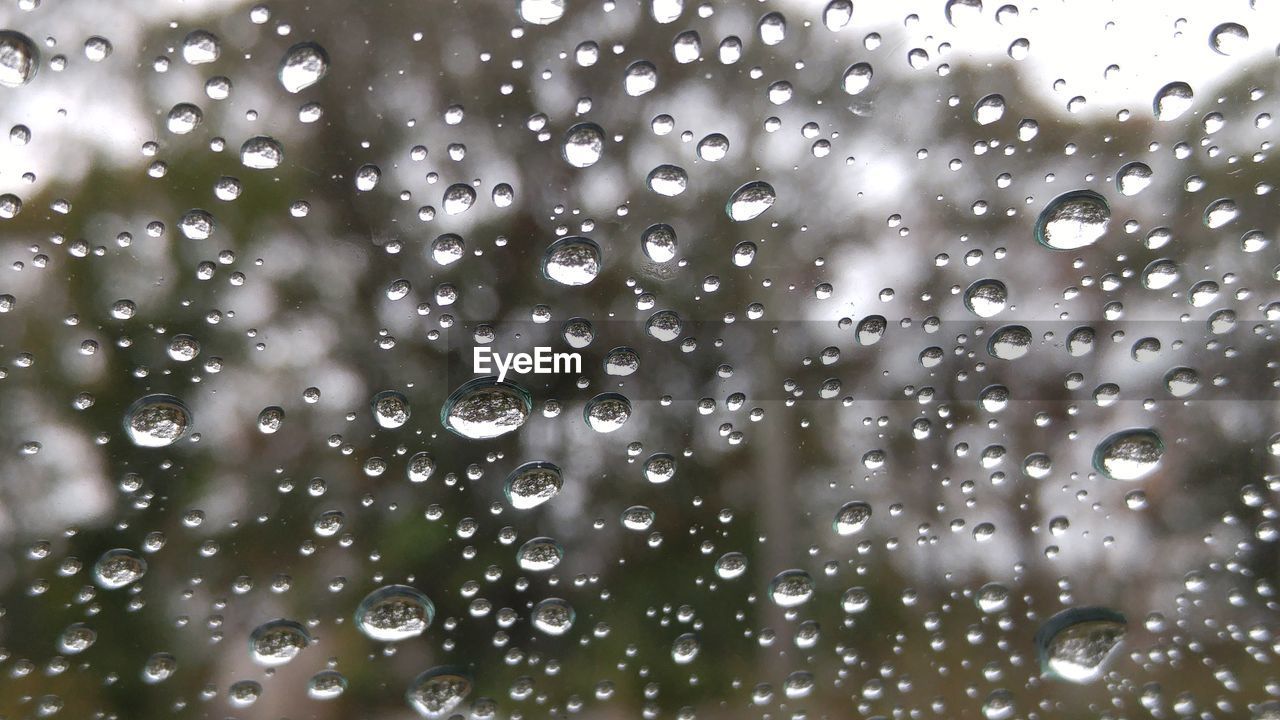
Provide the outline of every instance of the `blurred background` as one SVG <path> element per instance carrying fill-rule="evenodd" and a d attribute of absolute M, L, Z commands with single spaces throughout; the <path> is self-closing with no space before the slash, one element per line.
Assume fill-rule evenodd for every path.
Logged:
<path fill-rule="evenodd" d="M 0 216 L 0 718 L 414 718 L 404 694 L 419 672 L 460 667 L 469 693 L 439 717 L 740 718 L 1270 718 L 1280 693 L 1276 634 L 1280 277 L 1272 153 L 1280 11 L 1278 3 L 918 2 L 543 0 L 235 2 L 4 0 L 0 41 Z M 569 350 L 562 328 L 573 317 L 593 324 L 582 373 L 511 378 L 532 395 L 532 412 L 519 430 L 489 441 L 459 437 L 439 422 L 447 396 L 471 376 L 471 348 Z M 1097 680 L 1077 685 L 1043 673 L 1033 636 L 1052 614 L 1090 605 L 1124 614 L 1127 634 Z M 412 585 L 433 601 L 435 619 L 422 635 L 390 644 L 366 637 L 352 620 L 362 597 L 386 584 Z M 1036 222 L 1058 196 L 1081 189 L 1101 195 L 1108 218 L 1095 243 L 1061 252 L 1036 241 Z M 1146 476 L 1129 482 L 1099 473 L 1091 458 L 1107 436 L 1130 427 L 1156 430 L 1165 452 Z M 141 447 L 124 429 L 134 401 L 160 392 L 189 408 L 187 434 L 167 447 Z M 588 285 L 561 286 L 541 268 L 549 244 L 575 234 L 598 243 L 600 271 Z M 502 491 L 509 473 L 528 461 L 560 467 L 563 489 L 540 507 L 516 509 Z M 249 633 L 279 617 L 304 625 L 311 643 L 278 668 L 254 662 Z M 121 589 L 104 587 L 93 566 L 115 547 L 145 559 L 146 574 Z M 767 181 L 777 199 L 758 219 L 735 223 L 724 209 L 737 187 Z M 589 399 L 608 391 L 631 401 L 626 425 L 602 435 L 583 419 Z M 601 128 L 600 160 L 582 168 L 566 161 L 566 132 L 583 121 Z M 562 597 L 576 615 L 568 633 L 550 636 L 530 623 L 535 602 Z M 516 550 L 538 536 L 554 538 L 564 558 L 549 572 L 521 568 Z M 791 608 L 772 599 L 769 582 L 788 569 L 807 572 L 813 596 Z M 404 394 L 412 415 L 394 430 L 377 424 L 369 402 L 386 389 Z M 674 259 L 657 263 L 641 246 L 646 227 L 667 223 L 679 238 Z M 1006 288 L 990 318 L 966 306 L 966 289 L 986 279 Z M 987 342 L 1003 326 L 1027 328 L 1025 354 L 1009 360 Z M 682 170 L 684 191 L 670 197 L 651 188 L 649 173 L 666 164 Z M 850 501 L 871 507 L 864 528 L 842 536 L 832 522 Z M 679 339 L 663 343 L 645 329 L 659 310 L 681 318 Z M 258 136 L 275 140 L 279 165 L 242 158 L 242 146 Z M 604 358 L 617 346 L 635 349 L 637 372 L 607 372 Z M 315 43 L 325 62 L 281 71 L 298 43 Z M 658 452 L 675 459 L 670 481 L 650 483 L 643 467 Z M 345 692 L 319 699 L 314 675 L 337 671 Z M 430 456 L 430 478 L 411 481 L 410 457 Z M 716 570 L 725 553 L 742 553 L 741 575 Z M 653 521 L 633 530 L 621 516 L 639 505 Z M 883 340 L 858 339 L 873 316 L 883 317 Z M 1008 403 L 980 401 L 991 385 L 1005 387 Z"/>

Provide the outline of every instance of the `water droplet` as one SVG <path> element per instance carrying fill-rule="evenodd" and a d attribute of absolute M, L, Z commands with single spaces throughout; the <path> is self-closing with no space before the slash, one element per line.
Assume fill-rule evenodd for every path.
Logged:
<path fill-rule="evenodd" d="M 672 455 L 665 453 L 657 453 L 649 457 L 645 462 L 643 469 L 644 476 L 651 484 L 665 484 L 674 478 L 676 470 L 676 460 Z"/>
<path fill-rule="evenodd" d="M 988 342 L 988 352 L 992 357 L 1005 360 L 1015 360 L 1024 356 L 1029 352 L 1033 339 L 1030 330 L 1024 326 L 1016 325 L 1008 325 L 1000 328 L 993 332 Z"/>
<path fill-rule="evenodd" d="M 844 612 L 848 614 L 857 614 L 865 611 L 870 604 L 871 600 L 870 594 L 865 588 L 859 587 L 853 587 L 848 589 L 842 594 L 841 601 L 841 606 Z"/>
<path fill-rule="evenodd" d="M 450 395 L 441 409 L 441 422 L 444 427 L 461 436 L 471 439 L 491 439 L 515 431 L 524 424 L 532 410 L 532 399 L 528 391 L 509 381 L 500 381 L 494 376 L 473 379 L 463 384 Z"/>
<path fill-rule="evenodd" d="M 1071 682 L 1083 684 L 1095 681 L 1102 676 L 1108 660 L 1120 646 L 1125 635 L 1127 622 L 1123 615 L 1107 608 L 1097 607 L 1076 607 L 1062 611 L 1047 620 L 1037 632 L 1035 639 L 1042 672 Z"/>
<path fill-rule="evenodd" d="M 371 408 L 375 421 L 379 427 L 386 429 L 396 429 L 407 423 L 411 416 L 411 407 L 406 396 L 397 391 L 387 390 L 375 394 L 371 401 Z"/>
<path fill-rule="evenodd" d="M 542 271 L 545 277 L 567 286 L 579 286 L 587 284 L 594 280 L 600 272 L 602 263 L 600 247 L 595 241 L 580 236 L 568 236 L 555 241 L 547 248 L 542 261 Z"/>
<path fill-rule="evenodd" d="M 1240 214 L 1239 208 L 1235 201 L 1228 198 L 1222 198 L 1214 201 L 1207 206 L 1203 215 L 1203 224 L 1210 229 L 1220 228 L 1236 220 Z"/>
<path fill-rule="evenodd" d="M 641 237 L 643 250 L 645 254 L 652 262 L 659 263 L 669 262 L 675 258 L 677 249 L 677 239 L 676 232 L 670 225 L 659 223 L 650 226 L 644 230 Z"/>
<path fill-rule="evenodd" d="M 371 164 L 366 164 L 358 168 L 355 174 L 354 180 L 357 191 L 362 192 L 368 192 L 374 190 L 377 186 L 381 178 L 381 171 L 378 166 Z"/>
<path fill-rule="evenodd" d="M 149 684 L 159 683 L 170 678 L 177 671 L 177 660 L 172 654 L 164 652 L 157 652 L 150 656 L 144 664 L 142 671 L 142 679 Z"/>
<path fill-rule="evenodd" d="M 676 664 L 683 665 L 691 663 L 696 657 L 700 649 L 700 643 L 697 635 L 690 633 L 684 633 L 676 638 L 673 642 L 671 651 L 672 659 Z"/>
<path fill-rule="evenodd" d="M 770 46 L 779 44 L 785 40 L 787 30 L 785 17 L 781 13 L 772 12 L 763 16 L 758 23 L 758 33 L 761 40 L 765 45 Z"/>
<path fill-rule="evenodd" d="M 749 221 L 761 215 L 771 207 L 776 200 L 776 193 L 771 185 L 762 181 L 752 181 L 741 186 L 732 193 L 726 205 L 726 212 L 731 219 L 738 222 Z"/>
<path fill-rule="evenodd" d="M 1174 120 L 1181 116 L 1191 108 L 1194 98 L 1193 89 L 1185 82 L 1175 81 L 1164 86 L 1156 94 L 1153 103 L 1153 114 L 1158 121 L 1165 122 Z"/>
<path fill-rule="evenodd" d="M 521 510 L 526 510 L 539 506 L 555 497 L 561 490 L 563 483 L 562 473 L 559 467 L 549 462 L 529 462 L 518 467 L 510 473 L 504 484 L 504 494 L 512 507 Z"/>
<path fill-rule="evenodd" d="M 109 57 L 113 50 L 113 46 L 109 40 L 100 36 L 90 36 L 85 42 L 83 47 L 85 56 L 90 62 L 100 62 Z"/>
<path fill-rule="evenodd" d="M 412 456 L 407 463 L 406 472 L 409 482 L 418 483 L 426 482 L 434 472 L 436 467 L 436 463 L 432 456 L 425 451 L 420 451 Z"/>
<path fill-rule="evenodd" d="M 971 284 L 965 291 L 963 300 L 965 307 L 979 317 L 988 318 L 995 316 L 1005 309 L 1008 299 L 1008 292 L 1004 283 L 993 279 L 981 279 Z"/>
<path fill-rule="evenodd" d="M 255 136 L 245 141 L 242 145 L 240 151 L 241 161 L 244 166 L 253 169 L 275 169 L 283 162 L 284 151 L 282 145 L 273 138 L 266 136 Z"/>
<path fill-rule="evenodd" d="M 94 581 L 101 587 L 109 590 L 122 588 L 141 579 L 147 573 L 147 563 L 138 553 L 132 550 L 121 548 L 109 550 L 102 554 L 94 565 L 93 572 Z"/>
<path fill-rule="evenodd" d="M 975 603 L 980 610 L 987 614 L 997 614 L 1005 611 L 1008 607 L 1010 599 L 1010 591 L 1003 585 L 994 582 L 983 585 L 975 596 Z"/>
<path fill-rule="evenodd" d="M 1249 32 L 1244 26 L 1233 22 L 1228 22 L 1217 25 L 1211 32 L 1209 42 L 1210 46 L 1216 53 L 1226 56 L 1233 55 L 1246 49 L 1249 41 Z"/>
<path fill-rule="evenodd" d="M 280 406 L 270 406 L 263 409 L 259 414 L 257 420 L 257 427 L 260 432 L 264 434 L 274 434 L 282 427 L 285 417 L 285 411 Z"/>
<path fill-rule="evenodd" d="M 985 720 L 1008 720 L 1013 717 L 1016 712 L 1013 693 L 1005 689 L 996 689 L 987 694 L 982 706 L 982 712 Z"/>
<path fill-rule="evenodd" d="M 656 513 L 651 508 L 641 505 L 636 505 L 627 508 L 620 515 L 620 522 L 626 529 L 637 532 L 648 531 L 656 520 Z"/>
<path fill-rule="evenodd" d="M 975 105 L 973 111 L 973 119 L 980 125 L 988 125 L 999 121 L 1005 113 L 1006 103 L 1002 95 L 998 94 L 990 94 L 980 99 Z"/>
<path fill-rule="evenodd" d="M 1160 290 L 1168 287 L 1179 281 L 1180 273 L 1177 263 L 1167 258 L 1162 258 L 1153 261 L 1144 268 L 1141 277 L 1142 286 L 1149 289 Z"/>
<path fill-rule="evenodd" d="M 872 515 L 872 508 L 868 503 L 860 501 L 852 501 L 843 505 L 837 512 L 832 522 L 832 526 L 836 533 L 842 536 L 853 535 L 864 529 Z"/>
<path fill-rule="evenodd" d="M 632 410 L 630 402 L 625 396 L 617 393 L 602 393 L 589 400 L 584 408 L 583 415 L 585 421 L 594 430 L 601 433 L 611 433 L 621 428 L 628 421 Z"/>
<path fill-rule="evenodd" d="M 701 55 L 701 42 L 699 34 L 695 31 L 690 30 L 679 33 L 673 40 L 673 56 L 677 63 L 686 64 L 698 60 Z"/>
<path fill-rule="evenodd" d="M 562 144 L 562 156 L 572 167 L 583 168 L 590 167 L 600 160 L 603 153 L 605 138 L 603 129 L 595 123 L 583 122 L 570 127 L 565 133 Z"/>
<path fill-rule="evenodd" d="M 29 37 L 13 30 L 0 30 L 0 84 L 9 87 L 20 87 L 31 81 L 38 72 L 40 57 L 37 46 Z"/>
<path fill-rule="evenodd" d="M 1164 376 L 1165 387 L 1172 396 L 1180 398 L 1189 396 L 1195 393 L 1200 387 L 1199 374 L 1192 368 L 1179 366 L 1170 369 Z"/>
<path fill-rule="evenodd" d="M 948 0 L 944 8 L 944 13 L 947 21 L 954 27 L 961 27 L 981 17 L 983 6 L 981 0 Z"/>
<path fill-rule="evenodd" d="M 423 672 L 412 681 L 406 693 L 406 701 L 419 715 L 429 720 L 441 720 L 450 716 L 455 708 L 462 703 L 472 690 L 473 684 L 470 674 L 460 667 L 448 666 L 439 666 Z"/>
<path fill-rule="evenodd" d="M 651 62 L 641 60 L 633 63 L 627 67 L 624 76 L 624 89 L 627 95 L 635 97 L 641 96 L 655 89 L 658 81 L 657 70 Z"/>
<path fill-rule="evenodd" d="M 387 585 L 371 592 L 359 603 L 354 614 L 354 621 L 358 629 L 369 638 L 381 642 L 396 642 L 421 635 L 432 623 L 435 613 L 434 605 L 425 594 L 412 587 L 404 585 Z"/>
<path fill-rule="evenodd" d="M 699 157 L 704 160 L 710 162 L 718 162 L 728 155 L 730 147 L 729 140 L 724 135 L 717 133 L 713 133 L 704 137 L 698 144 L 697 149 Z"/>
<path fill-rule="evenodd" d="M 824 9 L 822 16 L 824 26 L 832 32 L 836 32 L 846 27 L 852 18 L 853 10 L 853 3 L 849 0 L 831 0 Z"/>
<path fill-rule="evenodd" d="M 294 621 L 283 619 L 276 619 L 262 624 L 252 631 L 249 638 L 249 647 L 252 659 L 263 666 L 278 666 L 289 662 L 311 643 L 311 637 L 307 630 L 300 624 Z"/>
<path fill-rule="evenodd" d="M 1040 244 L 1054 250 L 1068 251 L 1092 245 L 1105 234 L 1111 217 L 1110 207 L 1105 199 L 1097 193 L 1089 190 L 1077 190 L 1060 195 L 1052 200 L 1039 215 L 1035 224 L 1035 237 Z"/>
<path fill-rule="evenodd" d="M 537 537 L 526 542 L 519 549 L 516 556 L 517 563 L 521 569 L 531 572 L 545 572 L 554 569 L 563 558 L 564 550 L 554 539 L 547 537 Z"/>
<path fill-rule="evenodd" d="M 290 47 L 285 53 L 278 67 L 278 77 L 282 86 L 290 93 L 297 93 L 316 84 L 327 74 L 329 66 L 329 57 L 323 47 L 313 42 L 301 42 Z"/>
<path fill-rule="evenodd" d="M 719 557 L 715 563 L 714 568 L 716 575 L 722 579 L 727 580 L 731 580 L 740 577 L 746 572 L 748 565 L 747 557 L 743 554 L 739 552 L 727 552 Z"/>
<path fill-rule="evenodd" d="M 549 25 L 559 20 L 565 12 L 565 0 L 517 0 L 517 9 L 519 17 L 525 22 L 536 25 Z"/>
<path fill-rule="evenodd" d="M 1123 196 L 1133 196 L 1145 189 L 1153 182 L 1153 172 L 1149 166 L 1144 163 L 1135 161 L 1126 164 L 1117 172 L 1115 181 L 1117 189 Z"/>
<path fill-rule="evenodd" d="M 457 215 L 467 211 L 475 203 L 476 195 L 474 188 L 467 184 L 459 183 L 448 186 L 442 197 L 442 206 L 446 215 Z"/>
<path fill-rule="evenodd" d="M 322 670 L 313 675 L 307 682 L 307 693 L 310 698 L 317 700 L 331 700 L 339 697 L 346 691 L 348 683 L 345 677 L 340 672 L 333 670 Z"/>
<path fill-rule="evenodd" d="M 646 182 L 650 190 L 658 194 L 669 197 L 680 195 L 686 190 L 688 183 L 688 177 L 686 171 L 678 166 L 667 164 L 656 166 L 648 175 Z"/>
<path fill-rule="evenodd" d="M 1111 479 L 1131 481 L 1142 479 L 1157 469 L 1165 449 L 1164 445 L 1160 437 L 1154 430 L 1146 428 L 1133 428 L 1114 433 L 1099 443 L 1093 454 L 1093 465 L 1096 470 Z"/>
<path fill-rule="evenodd" d="M 575 612 L 568 602 L 562 599 L 553 597 L 544 599 L 536 604 L 531 611 L 531 622 L 536 629 L 548 635 L 555 636 L 562 636 L 570 630 L 576 618 Z"/>
<path fill-rule="evenodd" d="M 219 58 L 221 49 L 219 39 L 213 33 L 203 30 L 196 30 L 191 32 L 185 37 L 182 48 L 183 59 L 189 64 L 196 65 L 211 63 Z"/>
<path fill-rule="evenodd" d="M 855 329 L 855 339 L 859 345 L 866 346 L 874 345 L 882 339 L 887 329 L 887 320 L 881 315 L 871 315 L 860 320 Z"/>
<path fill-rule="evenodd" d="M 130 440 L 139 447 L 159 448 L 171 445 L 185 436 L 192 422 L 192 415 L 183 402 L 172 396 L 164 394 L 153 394 L 138 399 L 127 410 L 124 417 L 124 429 Z"/>
<path fill-rule="evenodd" d="M 815 585 L 813 580 L 807 572 L 800 570 L 787 570 L 777 574 L 769 584 L 768 591 L 770 599 L 777 605 L 784 608 L 793 607 L 806 603 L 812 598 L 815 591 Z"/>
<path fill-rule="evenodd" d="M 668 310 L 662 310 L 653 314 L 646 322 L 646 332 L 652 337 L 662 342 L 671 342 L 678 338 L 683 328 L 682 321 L 676 312 Z"/>
<path fill-rule="evenodd" d="M 172 134 L 181 135 L 189 133 L 196 129 L 203 122 L 203 115 L 200 108 L 190 103 L 180 103 L 173 106 L 167 115 L 166 126 Z"/>
<path fill-rule="evenodd" d="M 848 67 L 842 77 L 842 88 L 848 95 L 857 95 L 863 92 L 870 86 L 874 73 L 872 65 L 865 62 L 859 62 Z"/>

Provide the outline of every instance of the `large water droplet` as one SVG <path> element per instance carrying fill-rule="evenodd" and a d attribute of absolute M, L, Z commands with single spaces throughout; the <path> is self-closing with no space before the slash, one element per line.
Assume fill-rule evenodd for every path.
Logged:
<path fill-rule="evenodd" d="M 717 576 L 725 580 L 731 580 L 740 577 L 746 572 L 748 565 L 747 557 L 743 553 L 737 552 L 727 552 L 720 556 L 715 563 L 714 570 Z"/>
<path fill-rule="evenodd" d="M 571 236 L 557 239 L 547 248 L 542 261 L 542 271 L 545 277 L 567 286 L 581 286 L 589 283 L 597 277 L 601 269 L 601 253 L 599 245 L 595 241 L 579 236 Z"/>
<path fill-rule="evenodd" d="M 1206 208 L 1203 215 L 1203 224 L 1210 229 L 1220 228 L 1236 220 L 1240 214 L 1240 209 L 1236 202 L 1228 197 L 1212 201 Z"/>
<path fill-rule="evenodd" d="M 319 82 L 328 72 L 329 60 L 327 52 L 319 45 L 313 42 L 303 42 L 294 45 L 287 50 L 280 63 L 278 70 L 278 77 L 282 86 L 290 93 L 297 93 Z"/>
<path fill-rule="evenodd" d="M 855 534 L 861 531 L 869 521 L 872 515 L 872 507 L 868 503 L 860 501 L 852 501 L 843 505 L 837 512 L 833 520 L 832 525 L 837 534 L 844 536 Z"/>
<path fill-rule="evenodd" d="M 616 393 L 602 393 L 590 399 L 584 408 L 583 416 L 588 425 L 594 430 L 601 433 L 611 433 L 621 428 L 628 420 L 632 411 L 630 401 L 623 395 Z"/>
<path fill-rule="evenodd" d="M 162 394 L 152 394 L 136 400 L 125 413 L 124 422 L 125 433 L 136 446 L 156 448 L 168 446 L 176 442 L 186 434 L 192 422 L 192 415 L 183 402 L 170 395 Z"/>
<path fill-rule="evenodd" d="M 37 46 L 29 37 L 13 30 L 0 30 L 0 84 L 9 87 L 19 87 L 28 83 L 34 78 L 39 68 L 40 55 Z"/>
<path fill-rule="evenodd" d="M 1186 82 L 1176 81 L 1163 86 L 1156 94 L 1153 103 L 1153 111 L 1155 118 L 1159 121 L 1166 122 L 1174 120 L 1181 116 L 1191 108 L 1194 98 L 1193 90 Z"/>
<path fill-rule="evenodd" d="M 411 407 L 406 396 L 399 392 L 391 390 L 378 392 L 371 400 L 371 408 L 376 424 L 385 429 L 394 429 L 402 426 L 411 418 Z"/>
<path fill-rule="evenodd" d="M 1105 234 L 1111 217 L 1109 205 L 1101 195 L 1089 190 L 1078 190 L 1063 194 L 1053 199 L 1040 214 L 1035 224 L 1035 236 L 1037 241 L 1051 249 L 1064 251 L 1073 250 L 1091 245 Z"/>
<path fill-rule="evenodd" d="M 147 563 L 138 553 L 132 550 L 121 548 L 117 548 L 104 552 L 95 564 L 93 570 L 94 581 L 101 587 L 108 590 L 120 588 L 133 583 L 141 579 L 147 571 Z"/>
<path fill-rule="evenodd" d="M 860 62 L 852 65 L 847 68 L 842 78 L 842 88 L 847 94 L 858 95 L 868 88 L 873 78 L 874 72 L 872 65 L 866 62 Z"/>
<path fill-rule="evenodd" d="M 1096 470 L 1111 479 L 1131 481 L 1145 477 L 1157 469 L 1165 449 L 1160 437 L 1154 430 L 1146 428 L 1133 428 L 1114 433 L 1099 443 L 1093 454 L 1093 465 Z"/>
<path fill-rule="evenodd" d="M 650 190 L 660 195 L 671 197 L 682 194 L 687 188 L 688 182 L 687 172 L 681 167 L 668 164 L 664 164 L 656 167 L 648 174 L 646 182 Z"/>
<path fill-rule="evenodd" d="M 475 203 L 476 193 L 473 187 L 464 183 L 457 183 L 447 187 L 442 196 L 442 208 L 447 215 L 457 215 L 467 211 Z"/>
<path fill-rule="evenodd" d="M 1162 258 L 1153 261 L 1144 268 L 1141 277 L 1142 285 L 1148 289 L 1159 290 L 1169 287 L 1178 281 L 1180 273 L 1177 263 L 1170 259 Z"/>
<path fill-rule="evenodd" d="M 500 381 L 494 376 L 473 379 L 463 384 L 450 395 L 441 409 L 441 422 L 444 427 L 461 436 L 471 439 L 490 439 L 515 431 L 524 424 L 532 410 L 532 399 L 528 391 L 509 381 Z"/>
<path fill-rule="evenodd" d="M 510 473 L 504 484 L 504 494 L 513 508 L 524 510 L 536 507 L 550 500 L 560 492 L 563 484 L 562 472 L 558 466 L 548 462 L 529 462 L 518 467 Z"/>
<path fill-rule="evenodd" d="M 565 12 L 565 0 L 517 0 L 517 9 L 519 17 L 525 22 L 536 25 L 549 25 L 559 20 Z"/>
<path fill-rule="evenodd" d="M 676 638 L 673 642 L 671 651 L 672 659 L 676 664 L 683 665 L 691 663 L 696 657 L 700 649 L 700 643 L 697 635 L 690 633 L 684 633 Z"/>
<path fill-rule="evenodd" d="M 242 144 L 240 152 L 242 165 L 252 169 L 275 169 L 282 163 L 284 152 L 282 145 L 273 138 L 266 136 L 255 136 L 247 140 Z"/>
<path fill-rule="evenodd" d="M 853 10 L 853 4 L 851 0 L 831 0 L 825 7 L 822 15 L 823 23 L 828 30 L 836 32 L 846 27 L 852 18 Z"/>
<path fill-rule="evenodd" d="M 987 125 L 997 122 L 1004 116 L 1006 105 L 1004 97 L 999 94 L 990 94 L 980 99 L 975 105 L 973 111 L 973 119 L 980 125 Z"/>
<path fill-rule="evenodd" d="M 1136 161 L 1125 164 L 1117 173 L 1115 181 L 1117 189 L 1123 196 L 1133 196 L 1145 189 L 1153 182 L 1153 171 L 1147 164 Z"/>
<path fill-rule="evenodd" d="M 806 603 L 812 598 L 815 591 L 815 585 L 813 580 L 807 572 L 796 569 L 779 572 L 769 584 L 768 592 L 771 600 L 777 605 L 784 608 L 797 606 Z"/>
<path fill-rule="evenodd" d="M 406 701 L 419 715 L 430 720 L 438 720 L 449 717 L 454 709 L 470 694 L 473 684 L 470 674 L 460 667 L 448 666 L 439 666 L 423 672 L 412 681 L 406 692 Z"/>
<path fill-rule="evenodd" d="M 1218 25 L 1211 31 L 1209 41 L 1210 47 L 1219 54 L 1226 56 L 1238 53 L 1246 49 L 1249 41 L 1249 32 L 1245 26 L 1232 22 L 1227 22 Z"/>
<path fill-rule="evenodd" d="M 434 605 L 425 594 L 412 587 L 404 585 L 387 585 L 371 592 L 359 603 L 354 614 L 355 625 L 368 637 L 379 642 L 395 642 L 421 635 L 432 623 L 435 612 Z"/>
<path fill-rule="evenodd" d="M 652 262 L 659 263 L 669 262 L 676 257 L 677 241 L 676 231 L 669 225 L 661 223 L 651 225 L 642 232 L 641 240 L 644 253 Z"/>
<path fill-rule="evenodd" d="M 739 222 L 749 221 L 761 215 L 771 207 L 776 200 L 776 193 L 771 185 L 762 181 L 752 181 L 741 186 L 732 193 L 726 205 L 726 211 L 730 218 Z"/>
<path fill-rule="evenodd" d="M 531 614 L 531 622 L 536 629 L 548 635 L 559 636 L 566 634 L 571 628 L 576 618 L 575 612 L 568 602 L 562 599 L 553 597 L 542 600 L 533 607 Z"/>
<path fill-rule="evenodd" d="M 1042 672 L 1075 683 L 1088 683 L 1101 678 L 1108 660 L 1119 647 L 1126 632 L 1126 620 L 1123 615 L 1107 608 L 1095 607 L 1080 607 L 1065 610 L 1048 619 L 1037 632 L 1035 639 Z"/>
<path fill-rule="evenodd" d="M 214 62 L 219 58 L 221 50 L 220 42 L 217 36 L 207 30 L 193 30 L 184 39 L 182 49 L 183 58 L 188 64 L 195 65 L 205 64 Z"/>
<path fill-rule="evenodd" d="M 289 662 L 311 643 L 310 634 L 302 625 L 294 621 L 283 619 L 277 619 L 262 624 L 253 630 L 249 638 L 249 645 L 251 656 L 259 664 L 267 666 L 278 666 Z"/>
<path fill-rule="evenodd" d="M 641 60 L 633 63 L 627 67 L 624 76 L 624 89 L 627 95 L 635 97 L 643 95 L 655 89 L 658 81 L 657 70 L 651 62 Z"/>
<path fill-rule="evenodd" d="M 1025 326 L 1015 325 L 1008 325 L 1000 328 L 993 332 L 988 342 L 988 352 L 992 357 L 1005 360 L 1015 360 L 1024 356 L 1029 352 L 1033 339 L 1032 333 Z"/>
<path fill-rule="evenodd" d="M 589 167 L 599 161 L 603 153 L 605 138 L 603 129 L 595 123 L 583 122 L 570 127 L 565 133 L 562 144 L 562 156 L 572 167 L 583 168 Z"/>
<path fill-rule="evenodd" d="M 554 539 L 547 537 L 536 537 L 523 544 L 517 552 L 516 559 L 520 568 L 530 572 L 545 572 L 554 569 L 563 558 L 564 550 Z"/>
<path fill-rule="evenodd" d="M 1008 292 L 1004 283 L 994 279 L 981 279 L 971 284 L 965 291 L 963 300 L 965 307 L 979 317 L 986 318 L 992 317 L 1004 310 L 1008 300 Z"/>

